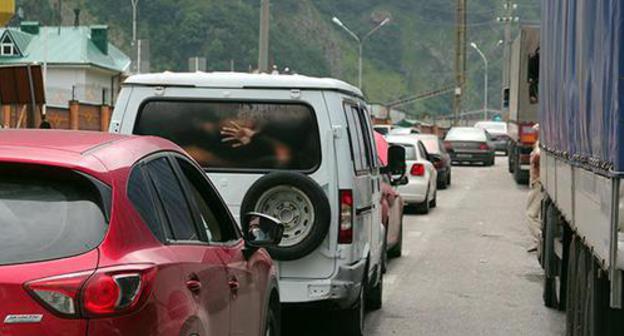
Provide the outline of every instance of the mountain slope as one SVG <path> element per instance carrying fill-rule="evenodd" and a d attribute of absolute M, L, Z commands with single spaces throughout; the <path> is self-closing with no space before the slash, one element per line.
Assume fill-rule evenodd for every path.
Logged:
<path fill-rule="evenodd" d="M 454 40 L 455 0 L 449 0 L 283 0 L 273 0 L 271 6 L 272 19 L 271 32 L 271 61 L 281 69 L 288 67 L 297 73 L 341 78 L 352 83 L 357 83 L 357 43 L 331 21 L 332 16 L 337 16 L 358 35 L 363 35 L 388 15 L 393 21 L 373 36 L 365 43 L 364 89 L 370 101 L 381 103 L 431 90 L 454 83 Z M 152 71 L 186 71 L 188 57 L 201 56 L 207 58 L 209 70 L 230 70 L 232 63 L 237 71 L 247 71 L 257 63 L 257 42 L 260 0 L 139 0 L 139 37 L 150 39 Z M 503 49 L 496 44 L 503 36 L 503 26 L 494 19 L 504 13 L 501 0 L 470 0 L 469 5 L 469 40 L 478 43 L 490 60 L 490 106 L 497 108 L 500 104 L 500 83 Z M 115 44 L 130 54 L 132 8 L 129 0 L 63 0 L 63 25 L 73 24 L 73 8 L 82 7 L 82 24 L 105 23 L 111 27 L 110 35 Z M 465 110 L 481 109 L 483 102 L 483 62 L 473 49 L 469 48 L 467 92 L 465 102 Z M 58 22 L 53 9 L 58 0 L 17 0 L 18 5 L 24 8 L 25 18 L 52 24 Z M 418 117 L 449 114 L 451 110 L 451 95 L 446 95 L 402 107 L 408 112 Z M 539 2 L 535 0 L 521 0 L 516 14 L 525 21 L 536 22 L 539 14 Z"/>

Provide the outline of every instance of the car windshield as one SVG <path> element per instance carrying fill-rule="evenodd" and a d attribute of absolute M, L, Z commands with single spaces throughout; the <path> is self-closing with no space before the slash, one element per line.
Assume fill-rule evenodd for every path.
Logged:
<path fill-rule="evenodd" d="M 23 263 L 55 259 L 77 255 L 95 248 L 102 240 L 108 227 L 102 207 L 101 197 L 94 185 L 87 179 L 75 173 L 59 169 L 17 165 L 0 165 L 0 265 Z"/>
<path fill-rule="evenodd" d="M 441 152 L 440 143 L 437 137 L 421 137 L 420 139 L 421 141 L 425 147 L 428 153 L 433 154 L 438 154 Z"/>
<path fill-rule="evenodd" d="M 405 148 L 406 152 L 406 158 L 404 158 L 408 161 L 413 161 L 418 160 L 418 158 L 416 148 L 413 144 L 401 143 L 392 143 L 392 145 L 401 146 Z"/>
<path fill-rule="evenodd" d="M 416 134 L 419 132 L 415 130 L 410 128 L 396 128 L 389 131 L 390 136 L 391 135 L 405 135 Z"/>
<path fill-rule="evenodd" d="M 483 142 L 487 141 L 486 131 L 476 128 L 452 128 L 448 133 L 445 139 L 447 141 L 476 141 Z"/>
<path fill-rule="evenodd" d="M 151 101 L 143 106 L 135 127 L 134 134 L 160 136 L 170 140 L 181 146 L 205 168 L 227 170 L 249 170 L 253 171 L 279 169 L 302 171 L 311 171 L 320 164 L 321 156 L 319 134 L 314 112 L 311 107 L 301 104 L 280 104 L 245 102 L 178 101 Z"/>
<path fill-rule="evenodd" d="M 377 132 L 383 135 L 387 135 L 390 131 L 390 128 L 386 127 L 382 127 L 376 126 L 375 125 L 374 130 Z"/>

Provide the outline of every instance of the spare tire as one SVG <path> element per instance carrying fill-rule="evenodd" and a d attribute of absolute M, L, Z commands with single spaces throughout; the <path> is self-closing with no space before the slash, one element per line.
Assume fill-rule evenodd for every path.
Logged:
<path fill-rule="evenodd" d="M 279 245 L 267 249 L 273 258 L 277 260 L 287 261 L 299 259 L 306 256 L 315 250 L 324 240 L 328 232 L 331 219 L 331 209 L 327 196 L 321 187 L 313 180 L 307 176 L 299 173 L 285 172 L 276 172 L 265 175 L 253 184 L 248 191 L 243 200 L 241 208 L 241 219 L 247 212 L 257 212 L 271 216 L 281 221 L 285 227 L 283 239 Z M 240 220 L 244 224 L 244 220 Z"/>

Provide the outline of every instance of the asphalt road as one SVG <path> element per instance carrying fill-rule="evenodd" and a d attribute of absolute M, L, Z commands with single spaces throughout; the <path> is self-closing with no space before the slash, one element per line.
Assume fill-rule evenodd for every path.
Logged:
<path fill-rule="evenodd" d="M 438 207 L 426 216 L 407 215 L 404 222 L 404 257 L 391 260 L 385 280 L 384 306 L 381 311 L 367 314 L 365 334 L 373 336 L 404 335 L 475 336 L 564 335 L 564 316 L 542 306 L 541 294 L 542 272 L 534 255 L 526 252 L 530 241 L 524 213 L 528 188 L 516 186 L 506 169 L 507 159 L 499 156 L 495 167 L 454 167 L 452 188 L 439 192 Z M 287 312 L 285 317 L 289 322 L 284 335 L 330 335 L 331 321 L 335 321 L 331 313 Z"/>

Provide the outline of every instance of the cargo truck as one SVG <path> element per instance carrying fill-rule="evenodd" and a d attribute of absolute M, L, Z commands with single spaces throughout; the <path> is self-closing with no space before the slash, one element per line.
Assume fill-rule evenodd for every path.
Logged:
<path fill-rule="evenodd" d="M 624 85 L 624 2 L 617 0 L 588 1 L 584 0 L 542 0 L 540 106 L 541 157 L 540 162 L 541 181 L 545 192 L 545 199 L 542 205 L 542 227 L 541 244 L 538 255 L 545 272 L 543 297 L 546 306 L 566 311 L 568 335 L 624 335 L 623 292 L 624 249 L 624 182 Z"/>
<path fill-rule="evenodd" d="M 513 43 L 509 71 L 510 82 L 508 92 L 504 92 L 504 96 L 508 98 L 509 117 L 508 124 L 508 138 L 509 170 L 518 184 L 528 184 L 530 161 L 530 154 L 537 139 L 537 131 L 532 127 L 537 123 L 539 101 L 538 97 L 540 38 L 539 27 L 525 26 L 520 28 L 520 33 Z"/>

